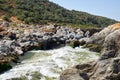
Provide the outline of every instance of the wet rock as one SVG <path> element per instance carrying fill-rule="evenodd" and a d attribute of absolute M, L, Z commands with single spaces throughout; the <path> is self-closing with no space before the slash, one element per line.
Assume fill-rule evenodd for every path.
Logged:
<path fill-rule="evenodd" d="M 95 44 L 85 44 L 84 43 L 83 48 L 89 48 L 90 51 L 99 52 L 101 52 L 102 48 L 102 46 Z"/>
<path fill-rule="evenodd" d="M 74 40 L 70 42 L 70 46 L 74 48 L 79 46 L 80 44 L 81 43 L 77 40 Z"/>

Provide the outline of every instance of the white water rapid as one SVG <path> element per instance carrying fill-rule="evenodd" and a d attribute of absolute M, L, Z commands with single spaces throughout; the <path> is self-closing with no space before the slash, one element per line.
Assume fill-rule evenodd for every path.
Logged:
<path fill-rule="evenodd" d="M 68 46 L 64 47 L 58 49 L 48 50 L 44 51 L 44 50 L 31 51 L 26 54 L 25 55 L 23 58 L 22 62 L 19 64 L 13 67 L 13 68 L 6 72 L 0 75 L 0 80 L 59 80 L 60 73 L 67 68 L 79 63 L 83 63 L 89 61 L 95 60 L 98 59 L 99 56 L 98 53 L 92 52 L 87 49 L 84 49 L 80 47 L 72 48 Z"/>

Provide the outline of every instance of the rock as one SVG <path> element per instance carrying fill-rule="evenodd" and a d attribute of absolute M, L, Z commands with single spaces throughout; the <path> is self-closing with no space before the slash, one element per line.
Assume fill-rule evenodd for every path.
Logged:
<path fill-rule="evenodd" d="M 89 70 L 91 67 L 93 63 L 89 62 L 90 63 L 77 65 L 69 69 L 67 69 L 61 74 L 60 79 L 61 80 L 89 80 L 89 76 L 85 73 L 88 72 L 89 72 Z M 90 68 L 89 69 L 89 67 L 90 67 Z"/>
<path fill-rule="evenodd" d="M 62 74 L 62 76 L 60 76 L 60 80 L 85 80 L 81 77 L 79 77 L 79 70 L 77 69 L 69 69 L 65 70 Z M 63 75 L 64 75 L 64 76 L 63 77 Z"/>
<path fill-rule="evenodd" d="M 91 50 L 95 51 L 97 47 L 99 52 L 100 52 L 101 48 L 102 47 L 106 37 L 110 34 L 119 29 L 120 29 L 120 23 L 116 23 L 116 24 L 111 25 L 102 30 L 101 31 L 94 34 L 89 38 L 85 41 L 88 45 L 90 44 L 91 45 L 92 44 L 97 45 L 95 49 L 95 46 L 90 48 L 93 48 Z M 86 47 L 87 47 L 87 46 L 86 45 Z"/>
<path fill-rule="evenodd" d="M 103 44 L 106 36 L 118 29 L 120 29 L 120 23 L 115 23 L 117 24 L 111 25 L 101 31 L 96 33 L 91 36 L 87 42 L 88 43 L 92 43 L 99 44 L 99 45 Z"/>
<path fill-rule="evenodd" d="M 85 38 L 87 37 L 79 39 L 80 45 L 82 46 L 86 44 L 87 41 L 88 43 L 89 38 Z"/>
<path fill-rule="evenodd" d="M 99 28 L 89 28 L 87 29 L 82 29 L 80 30 L 84 32 L 82 33 L 87 33 L 86 32 L 88 33 L 89 30 L 89 36 L 91 36 L 96 33 L 101 31 L 103 29 Z M 84 35 L 85 35 L 86 34 L 84 34 Z"/>
<path fill-rule="evenodd" d="M 5 28 L 2 26 L 0 26 L 0 32 L 5 31 Z"/>
<path fill-rule="evenodd" d="M 85 32 L 85 37 L 89 37 L 90 36 L 90 32 L 88 31 Z"/>
<path fill-rule="evenodd" d="M 85 44 L 84 43 L 83 48 L 89 48 L 90 51 L 99 52 L 101 52 L 102 48 L 102 46 L 95 44 Z"/>
<path fill-rule="evenodd" d="M 105 35 L 100 35 L 100 37 L 98 37 L 96 38 L 97 41 L 97 39 L 98 38 L 98 43 L 100 38 L 104 38 L 103 41 L 104 45 L 103 43 L 103 49 L 101 53 L 100 59 L 96 61 L 86 63 L 77 65 L 75 67 L 68 69 L 64 71 L 63 72 L 60 77 L 60 80 L 73 80 L 71 79 L 76 80 L 120 80 L 120 34 L 119 23 L 117 24 L 115 24 L 107 28 L 106 28 L 99 33 L 96 33 L 98 34 L 96 35 L 105 33 Z M 74 73 L 73 70 L 78 71 Z M 110 31 L 106 30 L 108 29 L 112 31 Z M 95 37 L 94 39 L 95 41 Z M 96 40 L 96 44 L 97 42 Z"/>
<path fill-rule="evenodd" d="M 7 40 L 3 40 L 1 41 L 0 42 L 0 55 L 4 55 L 15 54 L 22 54 L 23 53 L 21 48 L 19 44 L 14 41 Z"/>
<path fill-rule="evenodd" d="M 7 27 L 9 27 L 9 22 L 4 22 L 3 21 L 2 26 Z"/>
<path fill-rule="evenodd" d="M 118 56 L 120 52 L 119 50 L 120 48 L 120 37 L 119 39 L 120 33 L 120 29 L 118 30 L 117 30 L 109 34 L 105 39 L 105 41 L 103 45 L 105 47 L 103 49 L 101 58 L 104 59 L 112 58 Z"/>
<path fill-rule="evenodd" d="M 81 43 L 77 40 L 74 40 L 70 42 L 70 46 L 74 48 L 79 46 L 80 44 Z"/>
<path fill-rule="evenodd" d="M 15 33 L 9 32 L 8 31 L 7 35 L 11 40 L 15 40 L 17 38 Z"/>

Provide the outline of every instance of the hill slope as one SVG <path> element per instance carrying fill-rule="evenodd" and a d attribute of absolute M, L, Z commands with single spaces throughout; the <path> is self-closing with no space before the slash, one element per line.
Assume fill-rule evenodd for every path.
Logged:
<path fill-rule="evenodd" d="M 17 18 L 25 22 L 26 23 L 43 23 L 50 22 L 59 23 L 76 24 L 82 26 L 91 26 L 100 27 L 104 27 L 117 22 L 117 21 L 107 18 L 99 16 L 95 16 L 87 13 L 73 10 L 68 10 L 54 3 L 47 0 L 0 0 L 0 16 L 6 15 L 11 17 L 12 16 L 17 16 Z"/>

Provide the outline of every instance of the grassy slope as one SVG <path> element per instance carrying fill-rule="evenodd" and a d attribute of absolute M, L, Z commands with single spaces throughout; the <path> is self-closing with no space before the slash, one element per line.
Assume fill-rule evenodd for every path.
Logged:
<path fill-rule="evenodd" d="M 99 16 L 92 15 L 85 12 L 78 11 L 72 10 L 68 10 L 54 3 L 47 0 L 0 0 L 0 16 L 6 15 L 11 17 L 12 16 L 17 16 L 18 18 L 19 19 L 25 22 L 26 23 L 47 23 L 51 22 L 56 23 L 69 24 L 74 26 L 85 27 L 104 27 L 117 22 L 117 21 L 107 18 Z"/>

